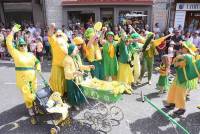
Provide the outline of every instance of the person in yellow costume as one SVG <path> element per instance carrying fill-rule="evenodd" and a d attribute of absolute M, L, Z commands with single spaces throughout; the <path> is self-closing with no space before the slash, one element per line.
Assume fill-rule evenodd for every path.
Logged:
<path fill-rule="evenodd" d="M 65 75 L 65 79 L 66 87 L 68 91 L 67 96 L 67 100 L 70 105 L 74 108 L 76 109 L 74 110 L 79 110 L 79 106 L 86 101 L 82 93 L 84 92 L 82 90 L 80 84 L 82 82 L 83 78 L 83 71 L 91 71 L 89 70 L 96 68 L 92 65 L 83 65 L 80 57 L 78 53 L 79 53 L 79 51 L 78 47 L 73 44 L 70 44 L 68 50 L 69 53 L 68 54 L 63 61 L 64 71 Z"/>
<path fill-rule="evenodd" d="M 89 28 L 85 31 L 84 35 L 87 40 L 88 40 L 87 44 L 87 48 L 88 52 L 87 59 L 88 60 L 90 65 L 94 65 L 95 67 L 95 69 L 90 71 L 92 72 L 91 73 L 92 77 L 95 77 L 101 80 L 104 80 L 104 69 L 103 65 L 102 54 L 101 49 L 98 42 L 99 42 L 99 40 L 98 33 L 95 33 L 95 30 L 93 28 Z"/>
<path fill-rule="evenodd" d="M 195 80 L 195 78 L 191 80 L 187 80 L 183 82 L 180 82 L 180 76 L 178 70 L 179 68 L 184 69 L 189 72 L 193 72 L 191 70 L 187 70 L 188 65 L 192 64 L 194 59 L 194 50 L 195 46 L 186 42 L 183 42 L 182 44 L 181 53 L 183 53 L 178 55 L 174 58 L 173 63 L 175 66 L 176 72 L 176 76 L 172 84 L 168 93 L 167 100 L 167 105 L 165 105 L 166 108 L 170 110 L 174 109 L 176 106 L 177 110 L 175 111 L 174 112 L 175 116 L 177 116 L 181 115 L 185 113 L 185 107 L 187 90 L 189 90 L 196 89 L 198 84 L 197 81 L 197 77 Z"/>
<path fill-rule="evenodd" d="M 68 52 L 68 48 L 67 39 L 66 35 L 61 31 L 59 29 L 55 34 L 55 30 L 56 28 L 54 23 L 53 22 L 50 26 L 48 33 L 48 40 L 50 44 L 52 51 L 52 65 L 50 79 L 49 81 L 51 89 L 58 92 L 63 96 L 64 92 L 64 69 L 62 63 L 64 59 L 64 58 Z"/>
<path fill-rule="evenodd" d="M 17 87 L 21 90 L 24 100 L 26 106 L 29 111 L 30 116 L 33 116 L 34 114 L 32 107 L 33 107 L 33 102 L 35 99 L 35 94 L 34 94 L 37 87 L 37 85 L 36 70 L 41 72 L 41 66 L 39 61 L 33 54 L 28 52 L 27 49 L 27 45 L 23 38 L 19 38 L 18 43 L 18 49 L 14 48 L 13 43 L 13 34 L 21 30 L 19 25 L 15 25 L 12 29 L 12 30 L 9 34 L 6 39 L 6 43 L 9 54 L 11 55 L 14 60 L 16 73 L 16 83 Z"/>

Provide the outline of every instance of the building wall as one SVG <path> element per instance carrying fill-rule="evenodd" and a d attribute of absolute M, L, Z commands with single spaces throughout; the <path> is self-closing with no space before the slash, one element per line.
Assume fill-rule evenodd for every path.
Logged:
<path fill-rule="evenodd" d="M 46 13 L 47 25 L 48 25 L 52 23 L 56 23 L 57 26 L 60 27 L 62 26 L 64 20 L 63 19 L 63 15 L 61 1 L 63 0 L 45 0 Z"/>
<path fill-rule="evenodd" d="M 42 5 L 37 4 L 35 1 L 36 0 L 32 0 L 32 4 L 33 14 L 34 24 L 36 24 L 42 27 L 44 27 L 44 17 L 42 7 L 43 9 Z"/>
<path fill-rule="evenodd" d="M 167 19 L 171 19 L 169 17 L 169 12 L 170 8 L 169 4 L 170 0 L 154 0 L 153 10 L 152 15 L 152 23 L 154 28 L 155 24 L 155 23 L 159 23 L 159 25 L 161 29 L 162 32 L 164 32 L 167 28 L 169 25 L 169 20 Z"/>
<path fill-rule="evenodd" d="M 95 12 L 95 21 L 100 21 L 100 6 L 92 6 L 88 8 L 88 6 L 66 6 L 62 7 L 61 2 L 63 0 L 46 0 L 45 3 L 46 9 L 46 13 L 47 25 L 48 25 L 53 22 L 55 22 L 59 28 L 60 26 L 61 28 L 62 24 L 67 24 L 69 19 L 67 13 L 68 11 L 87 10 L 91 10 L 94 14 Z M 118 14 L 121 9 L 129 9 L 136 10 L 141 11 L 139 10 L 147 11 L 149 16 L 147 18 L 147 23 L 151 26 L 152 26 L 154 21 L 153 22 L 152 13 L 153 15 L 152 9 L 153 11 L 152 6 L 142 6 L 135 5 L 131 6 L 112 6 L 110 7 L 114 8 L 114 24 L 117 24 L 118 22 Z M 155 21 L 159 21 L 160 22 L 159 16 L 154 17 L 156 18 Z M 157 9 L 157 12 L 163 12 Z M 163 0 L 159 0 L 161 1 Z M 165 14 L 164 16 L 166 16 Z"/>

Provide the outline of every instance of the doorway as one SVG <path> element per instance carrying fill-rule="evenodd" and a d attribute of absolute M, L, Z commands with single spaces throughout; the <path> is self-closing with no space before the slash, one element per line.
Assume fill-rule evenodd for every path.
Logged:
<path fill-rule="evenodd" d="M 102 21 L 104 25 L 107 25 L 112 28 L 113 27 L 114 19 L 114 9 L 112 8 L 102 8 L 100 9 L 101 23 Z"/>

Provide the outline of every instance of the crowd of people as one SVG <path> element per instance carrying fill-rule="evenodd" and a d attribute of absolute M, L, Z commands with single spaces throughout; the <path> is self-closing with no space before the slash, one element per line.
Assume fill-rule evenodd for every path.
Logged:
<path fill-rule="evenodd" d="M 168 92 L 166 109 L 171 109 L 178 108 L 173 113 L 179 115 L 184 114 L 186 98 L 192 89 L 196 89 L 198 84 L 199 69 L 198 68 L 198 59 L 200 44 L 200 40 L 199 31 L 194 31 L 194 33 L 187 32 L 184 34 L 183 30 L 178 28 L 167 31 L 166 34 L 161 33 L 158 22 L 152 32 L 149 31 L 149 27 L 147 24 L 143 29 L 135 28 L 131 25 L 123 26 L 116 26 L 112 28 L 104 26 L 100 27 L 93 25 L 89 25 L 85 28 L 77 27 L 73 30 L 62 25 L 62 29 L 57 29 L 56 25 L 53 23 L 42 32 L 41 28 L 32 25 L 25 27 L 16 25 L 11 29 L 1 28 L 0 35 L 0 53 L 1 59 L 4 59 L 8 52 L 14 60 L 16 73 L 17 85 L 22 92 L 26 106 L 29 110 L 30 115 L 32 115 L 32 104 L 34 99 L 31 92 L 25 88 L 26 84 L 22 78 L 30 81 L 34 91 L 37 87 L 34 66 L 39 71 L 41 71 L 40 63 L 42 64 L 44 55 L 50 60 L 52 56 L 52 64 L 49 82 L 51 89 L 60 93 L 63 98 L 67 98 L 67 102 L 78 111 L 80 105 L 85 101 L 81 89 L 80 83 L 83 79 L 85 74 L 84 71 L 90 71 L 92 76 L 102 80 L 107 80 L 124 82 L 134 87 L 141 83 L 144 75 L 147 70 L 148 84 L 151 84 L 155 56 L 161 61 L 161 65 L 157 70 L 160 74 L 160 76 L 157 84 L 160 94 Z M 170 86 L 169 75 L 173 72 L 172 70 L 176 71 L 174 80 Z M 188 75 L 188 71 L 193 70 L 194 76 Z M 98 22 L 100 26 L 102 24 Z"/>

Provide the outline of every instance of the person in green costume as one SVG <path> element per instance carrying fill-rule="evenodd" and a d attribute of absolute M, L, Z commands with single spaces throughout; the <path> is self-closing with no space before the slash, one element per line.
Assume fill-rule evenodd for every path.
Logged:
<path fill-rule="evenodd" d="M 153 40 L 153 39 L 155 35 L 151 32 L 149 32 L 147 36 L 147 38 L 144 44 L 143 49 L 143 54 L 142 67 L 140 76 L 139 81 L 140 83 L 147 67 L 148 77 L 148 84 L 151 84 L 151 80 L 153 68 L 154 60 L 154 55 L 156 55 L 157 54 L 156 47 L 160 45 L 161 43 L 162 42 L 167 38 L 173 35 L 171 34 L 168 35 L 155 40 Z"/>
<path fill-rule="evenodd" d="M 82 65 L 82 62 L 80 56 L 78 55 L 79 51 L 76 45 L 71 44 L 68 49 L 68 55 L 66 55 L 63 62 L 65 78 L 65 82 L 67 91 L 67 100 L 70 105 L 74 108 L 76 109 L 74 110 L 79 110 L 79 106 L 83 103 L 85 102 L 85 98 L 84 98 L 81 86 L 79 86 L 81 82 L 83 79 L 83 72 L 81 72 L 85 70 L 89 71 L 92 69 L 94 69 L 94 66 L 93 65 L 85 66 L 87 65 Z"/>
<path fill-rule="evenodd" d="M 109 77 L 112 77 L 112 80 L 116 80 L 117 79 L 118 65 L 117 59 L 116 52 L 117 43 L 114 40 L 114 33 L 110 31 L 106 33 L 106 39 L 108 40 L 104 41 L 106 40 L 100 40 L 100 41 L 103 46 L 103 61 L 104 71 L 105 79 L 108 80 L 109 80 Z"/>
<path fill-rule="evenodd" d="M 140 52 L 143 45 L 144 44 L 139 43 L 140 37 L 141 36 L 137 33 L 132 33 L 134 34 L 131 34 L 132 43 L 133 44 L 129 45 L 128 49 L 129 51 L 129 55 L 131 63 L 130 63 L 133 68 L 134 84 L 136 84 L 139 78 L 141 70 L 140 59 Z"/>
<path fill-rule="evenodd" d="M 129 63 L 129 58 L 128 47 L 130 44 L 130 38 L 126 37 L 126 33 L 124 32 L 121 37 L 121 39 L 118 45 L 119 49 L 119 67 L 117 79 L 119 81 L 124 82 L 130 85 L 134 82 L 134 80 L 131 67 Z"/>

